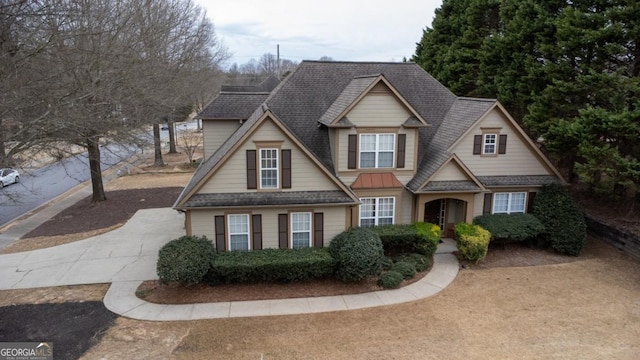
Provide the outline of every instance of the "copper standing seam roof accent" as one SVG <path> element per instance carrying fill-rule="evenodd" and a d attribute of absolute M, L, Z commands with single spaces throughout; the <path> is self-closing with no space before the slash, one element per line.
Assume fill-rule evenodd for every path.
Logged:
<path fill-rule="evenodd" d="M 363 173 L 358 176 L 356 180 L 352 183 L 351 188 L 354 189 L 369 189 L 392 188 L 401 188 L 405 186 L 391 173 Z"/>

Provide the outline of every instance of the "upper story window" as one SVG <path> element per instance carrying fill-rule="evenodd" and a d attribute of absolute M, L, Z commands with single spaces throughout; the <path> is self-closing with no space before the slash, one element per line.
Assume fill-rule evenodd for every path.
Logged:
<path fill-rule="evenodd" d="M 497 142 L 497 134 L 493 133 L 485 133 L 487 134 L 483 134 L 483 146 L 482 153 L 485 154 L 496 154 Z"/>
<path fill-rule="evenodd" d="M 394 164 L 395 138 L 395 134 L 361 134 L 359 143 L 360 145 L 359 150 L 360 168 L 392 168 Z"/>
<path fill-rule="evenodd" d="M 364 227 L 380 225 L 387 225 L 395 223 L 394 222 L 395 197 L 380 197 L 378 198 L 361 198 L 359 226 Z"/>
<path fill-rule="evenodd" d="M 526 193 L 524 192 L 515 192 L 513 193 L 494 193 L 493 212 L 495 214 L 500 213 L 504 213 L 508 214 L 513 213 L 525 213 Z"/>
<path fill-rule="evenodd" d="M 278 181 L 279 177 L 278 156 L 278 149 L 274 148 L 264 148 L 260 150 L 260 157 L 259 161 L 260 167 L 259 171 L 260 177 L 260 189 L 277 189 L 279 186 Z"/>

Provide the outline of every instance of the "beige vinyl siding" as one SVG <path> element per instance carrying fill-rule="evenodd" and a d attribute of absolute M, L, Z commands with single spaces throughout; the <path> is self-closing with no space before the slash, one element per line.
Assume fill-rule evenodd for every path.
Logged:
<path fill-rule="evenodd" d="M 399 210 L 398 215 L 398 219 L 396 219 L 396 224 L 408 224 L 412 223 L 413 215 L 413 208 L 414 198 L 413 194 L 406 190 L 403 190 L 400 197 L 397 199 Z"/>
<path fill-rule="evenodd" d="M 239 121 L 229 120 L 203 120 L 202 122 L 204 138 L 203 140 L 204 152 L 204 157 L 205 159 L 212 155 L 239 127 L 241 125 Z"/>
<path fill-rule="evenodd" d="M 410 117 L 410 113 L 396 97 L 390 93 L 379 93 L 370 93 L 364 96 L 359 103 L 354 106 L 346 115 L 349 120 L 357 127 L 399 127 Z"/>
<path fill-rule="evenodd" d="M 446 165 L 436 172 L 431 181 L 457 181 L 470 180 L 469 178 L 463 171 L 458 164 L 453 161 L 449 161 Z"/>
<path fill-rule="evenodd" d="M 400 128 L 396 131 L 391 131 L 392 133 L 401 134 L 406 134 L 405 153 L 405 167 L 397 171 L 412 171 L 410 175 L 402 175 L 396 174 L 399 180 L 405 184 L 414 176 L 417 162 L 417 143 L 418 133 L 417 129 L 409 128 Z M 359 169 L 348 169 L 348 135 L 358 135 L 357 129 L 352 128 L 350 129 L 337 129 L 335 135 L 337 144 L 334 146 L 338 149 L 337 156 L 337 167 L 339 172 L 355 172 Z M 393 169 L 380 169 L 381 171 L 394 172 Z M 377 171 L 377 169 L 365 169 L 366 172 Z M 405 176 L 406 181 L 399 178 Z M 389 128 L 385 131 L 381 131 L 381 133 L 388 132 Z M 398 156 L 395 152 L 393 156 Z M 367 130 L 369 133 L 373 131 Z M 397 150 L 397 142 L 396 144 L 396 152 Z"/>
<path fill-rule="evenodd" d="M 292 171 L 292 188 L 281 190 L 285 191 L 338 190 L 337 186 L 319 167 L 308 158 L 306 154 L 291 141 L 269 120 L 265 120 L 258 130 L 233 154 L 199 191 L 199 193 L 219 193 L 252 192 L 258 190 L 248 190 L 246 179 L 246 150 L 253 150 L 257 148 L 254 142 L 283 140 L 281 149 L 291 149 Z"/>
<path fill-rule="evenodd" d="M 479 193 L 474 195 L 473 208 L 471 209 L 472 208 L 468 209 L 473 211 L 472 216 L 474 218 L 483 214 L 484 198 L 485 193 Z"/>
<path fill-rule="evenodd" d="M 205 236 L 211 241 L 215 244 L 215 224 L 214 217 L 217 215 L 223 215 L 223 212 L 218 211 L 204 210 L 189 210 L 191 218 L 191 231 L 192 235 L 197 236 Z"/>
<path fill-rule="evenodd" d="M 347 228 L 345 215 L 346 209 L 344 206 L 334 206 L 332 207 L 327 207 L 305 208 L 298 210 L 294 208 L 276 208 L 252 209 L 245 212 L 242 210 L 234 210 L 232 213 L 257 215 L 258 213 L 262 218 L 262 228 L 263 248 L 278 248 L 278 215 L 286 213 L 299 211 L 316 212 L 322 212 L 324 217 L 324 247 L 329 246 L 331 239 L 343 231 Z M 227 214 L 221 210 L 191 210 L 191 220 L 192 234 L 196 236 L 207 236 L 208 239 L 215 243 L 215 216 L 223 216 Z"/>
<path fill-rule="evenodd" d="M 547 168 L 517 131 L 512 127 L 499 109 L 495 108 L 471 131 L 462 139 L 457 144 L 453 151 L 469 169 L 476 176 L 524 175 L 551 175 L 555 174 L 551 170 Z M 501 128 L 499 134 L 508 134 L 506 150 L 506 154 L 494 156 L 489 156 L 473 155 L 473 151 L 474 135 L 480 135 L 482 132 L 481 128 Z"/>

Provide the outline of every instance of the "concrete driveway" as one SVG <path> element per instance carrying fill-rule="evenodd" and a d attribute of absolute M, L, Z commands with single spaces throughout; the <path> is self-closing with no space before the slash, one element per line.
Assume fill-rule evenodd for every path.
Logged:
<path fill-rule="evenodd" d="M 171 208 L 139 210 L 124 226 L 113 231 L 84 240 L 58 246 L 33 251 L 4 255 L 0 255 L 0 290 L 57 286 L 157 279 L 156 266 L 158 251 L 165 243 L 184 234 L 184 216 Z"/>

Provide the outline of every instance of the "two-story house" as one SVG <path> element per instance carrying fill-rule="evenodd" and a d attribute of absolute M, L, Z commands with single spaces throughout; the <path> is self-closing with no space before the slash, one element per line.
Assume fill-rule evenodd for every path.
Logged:
<path fill-rule="evenodd" d="M 454 223 L 467 221 L 480 214 L 527 212 L 538 189 L 544 184 L 563 181 L 558 172 L 497 100 L 458 97 L 414 63 L 330 62 L 304 61 L 281 84 L 222 92 L 200 115 L 204 130 L 205 158 L 175 203 L 175 209 L 185 212 L 185 227 L 188 235 L 205 235 L 214 240 L 218 250 L 236 250 L 327 246 L 333 237 L 349 227 L 428 221 L 440 225 L 444 236 L 451 236 Z"/>

